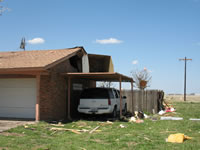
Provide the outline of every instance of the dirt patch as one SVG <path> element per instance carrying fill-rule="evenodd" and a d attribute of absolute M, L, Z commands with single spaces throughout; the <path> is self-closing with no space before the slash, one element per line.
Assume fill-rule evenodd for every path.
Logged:
<path fill-rule="evenodd" d="M 21 137 L 25 135 L 23 134 L 15 133 L 5 132 L 1 132 L 0 135 L 9 136 L 16 136 Z"/>
<path fill-rule="evenodd" d="M 165 100 L 171 102 L 169 101 L 174 102 L 184 102 L 184 95 L 165 95 Z M 187 95 L 186 98 L 186 102 L 200 102 L 200 95 Z"/>
<path fill-rule="evenodd" d="M 0 132 L 2 132 L 8 130 L 12 128 L 14 128 L 18 126 L 30 124 L 33 124 L 37 122 L 33 121 L 22 121 L 8 120 L 0 120 Z"/>

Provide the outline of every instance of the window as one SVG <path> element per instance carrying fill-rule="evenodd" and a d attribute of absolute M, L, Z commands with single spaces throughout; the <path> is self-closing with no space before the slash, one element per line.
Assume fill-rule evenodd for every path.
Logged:
<path fill-rule="evenodd" d="M 105 99 L 109 98 L 109 94 L 107 89 L 99 88 L 93 88 L 91 89 L 87 89 L 83 91 L 81 95 L 81 99 L 89 99 L 93 98 L 98 99 L 103 99 L 107 98 Z"/>

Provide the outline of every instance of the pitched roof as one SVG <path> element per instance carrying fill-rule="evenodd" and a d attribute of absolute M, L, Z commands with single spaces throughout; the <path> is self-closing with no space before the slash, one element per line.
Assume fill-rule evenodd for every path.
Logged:
<path fill-rule="evenodd" d="M 4 52 L 0 52 L 0 69 L 5 69 L 32 68 L 48 68 L 48 66 L 61 62 L 72 56 L 76 54 L 77 52 L 82 51 L 85 53 L 86 53 L 83 47 L 76 47 L 74 48 L 65 49 L 47 50 L 40 50 L 26 51 L 22 51 Z"/>

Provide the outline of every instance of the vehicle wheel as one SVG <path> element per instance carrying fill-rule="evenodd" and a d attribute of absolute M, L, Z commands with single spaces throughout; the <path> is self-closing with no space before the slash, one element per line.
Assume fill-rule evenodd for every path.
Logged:
<path fill-rule="evenodd" d="M 127 105 L 126 103 L 123 111 L 123 115 L 126 115 L 127 113 Z"/>
<path fill-rule="evenodd" d="M 112 113 L 112 117 L 115 118 L 117 117 L 117 111 L 116 107 L 115 107 Z"/>

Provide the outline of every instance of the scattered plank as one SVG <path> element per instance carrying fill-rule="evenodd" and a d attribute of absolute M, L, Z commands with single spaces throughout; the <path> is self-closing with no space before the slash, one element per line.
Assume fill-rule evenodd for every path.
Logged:
<path fill-rule="evenodd" d="M 81 134 L 81 132 L 87 132 L 90 130 L 83 129 L 81 130 L 73 129 L 59 128 L 53 127 L 49 130 L 52 131 L 70 131 L 77 134 Z M 52 134 L 53 134 L 53 133 L 52 132 Z"/>
<path fill-rule="evenodd" d="M 101 126 L 98 126 L 96 127 L 89 132 L 91 134 L 92 133 L 100 127 Z"/>
<path fill-rule="evenodd" d="M 65 126 L 62 124 L 51 124 L 52 126 L 63 127 Z"/>
<path fill-rule="evenodd" d="M 51 131 L 70 131 L 77 134 L 82 134 L 80 132 L 74 129 L 70 129 L 60 128 L 56 128 L 54 127 L 49 130 Z"/>

